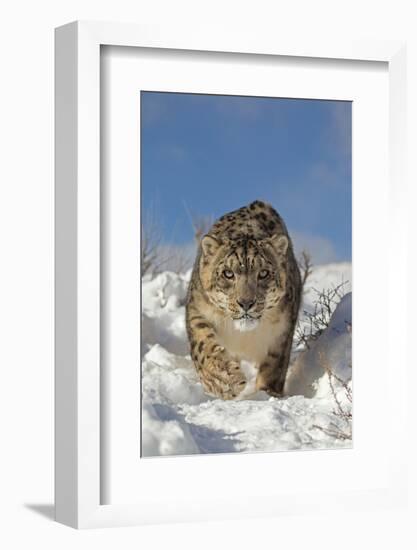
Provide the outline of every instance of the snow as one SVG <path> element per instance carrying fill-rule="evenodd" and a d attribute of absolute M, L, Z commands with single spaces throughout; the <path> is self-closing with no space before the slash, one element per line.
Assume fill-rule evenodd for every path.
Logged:
<path fill-rule="evenodd" d="M 352 323 L 352 294 L 348 293 L 343 297 L 333 313 L 329 326 L 319 339 L 314 342 L 308 350 L 296 357 L 288 372 L 285 389 L 286 395 L 302 394 L 308 397 L 326 397 L 329 392 L 329 377 L 326 372 L 327 365 L 337 378 L 347 382 L 351 379 L 352 375 L 351 327 Z M 337 379 L 333 379 L 333 383 L 339 388 L 341 384 Z"/>
<path fill-rule="evenodd" d="M 350 446 L 351 440 L 335 437 L 335 433 L 346 433 L 346 421 L 334 413 L 336 408 L 335 393 L 339 403 L 349 411 L 351 404 L 347 398 L 343 380 L 350 388 L 351 370 L 351 292 L 344 297 L 334 312 L 329 326 L 308 350 L 296 353 L 288 375 L 284 398 L 269 397 L 265 392 L 253 393 L 254 366 L 249 363 L 242 366 L 248 381 L 241 395 L 234 401 L 225 401 L 205 395 L 189 355 L 185 326 L 185 300 L 190 273 L 178 274 L 168 271 L 153 277 L 144 277 L 142 281 L 142 456 L 172 455 L 335 448 Z M 341 263 L 315 267 L 309 279 L 302 309 L 311 310 L 316 290 L 322 290 L 351 280 L 351 264 Z M 328 365 L 338 377 L 330 379 L 323 365 Z M 344 290 L 351 290 L 347 284 Z"/>
<path fill-rule="evenodd" d="M 143 278 L 142 283 L 142 341 L 148 345 L 159 343 L 172 352 L 184 355 L 188 353 L 188 348 L 185 325 L 185 316 L 184 307 L 188 283 L 192 271 L 190 271 L 181 276 L 171 272 L 164 272 L 152 279 L 148 276 Z"/>
<path fill-rule="evenodd" d="M 316 266 L 308 279 L 303 299 L 303 308 L 310 309 L 316 296 L 316 291 L 322 291 L 344 283 L 343 289 L 345 293 L 351 292 L 352 288 L 351 282 L 352 280 L 351 262 L 341 262 L 339 263 L 334 263 Z"/>

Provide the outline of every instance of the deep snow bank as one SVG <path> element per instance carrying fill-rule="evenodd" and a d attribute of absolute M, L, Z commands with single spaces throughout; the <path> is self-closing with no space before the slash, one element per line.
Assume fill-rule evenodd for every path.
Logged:
<path fill-rule="evenodd" d="M 349 381 L 352 376 L 351 330 L 352 322 L 352 294 L 348 293 L 343 297 L 332 315 L 329 326 L 318 339 L 312 343 L 310 348 L 297 356 L 289 368 L 285 388 L 286 395 L 297 395 L 301 394 L 307 397 L 327 397 L 330 391 L 328 369 L 336 376 L 331 377 L 332 383 L 339 388 L 341 384 L 339 380 Z"/>
<path fill-rule="evenodd" d="M 262 392 L 250 400 L 227 402 L 205 395 L 189 356 L 185 330 L 184 304 L 190 272 L 184 275 L 165 272 L 152 279 L 144 278 L 142 288 L 143 311 L 142 322 L 142 391 L 143 403 L 142 426 L 142 451 L 144 456 L 247 451 L 263 451 L 342 447 L 351 443 L 332 436 L 335 429 L 345 430 L 344 421 L 333 413 L 335 405 L 327 374 L 322 365 L 324 359 L 343 379 L 349 380 L 351 375 L 350 360 L 350 332 L 346 328 L 350 322 L 351 294 L 345 297 L 335 311 L 330 326 L 307 352 L 298 354 L 289 372 L 288 397 L 280 399 L 272 398 Z M 311 308 L 314 298 L 314 289 L 321 290 L 350 279 L 350 263 L 316 267 L 312 275 L 305 295 L 304 308 Z M 338 400 L 349 408 L 343 387 L 335 381 Z"/>
<path fill-rule="evenodd" d="M 152 344 L 160 344 L 173 353 L 188 354 L 188 348 L 185 325 L 185 310 L 184 306 L 188 283 L 191 273 L 191 271 L 178 275 L 171 272 L 165 272 L 158 275 L 153 279 L 147 275 L 142 281 L 142 354 L 147 351 Z"/>

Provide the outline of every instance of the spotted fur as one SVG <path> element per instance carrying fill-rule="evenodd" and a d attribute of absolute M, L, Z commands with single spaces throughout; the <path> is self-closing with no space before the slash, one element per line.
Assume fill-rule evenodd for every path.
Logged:
<path fill-rule="evenodd" d="M 249 385 L 254 391 L 264 390 L 273 395 L 281 395 L 289 362 L 292 340 L 298 312 L 301 294 L 301 280 L 291 241 L 282 218 L 270 205 L 260 201 L 255 201 L 249 205 L 222 216 L 211 228 L 201 241 L 188 290 L 186 310 L 186 323 L 192 358 L 201 381 L 207 392 L 219 398 L 232 399 L 249 395 Z M 246 367 L 249 363 L 256 378 L 249 381 Z"/>

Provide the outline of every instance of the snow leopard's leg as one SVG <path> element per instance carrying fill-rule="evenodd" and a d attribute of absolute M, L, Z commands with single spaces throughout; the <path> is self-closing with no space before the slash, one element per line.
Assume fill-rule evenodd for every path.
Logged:
<path fill-rule="evenodd" d="M 207 392 L 217 397 L 224 399 L 234 399 L 242 390 L 246 383 L 245 374 L 241 371 L 239 362 L 234 360 L 217 341 L 215 331 L 211 324 L 206 321 L 203 317 L 199 316 L 194 317 L 190 316 L 188 327 L 192 358 L 201 382 Z"/>
<path fill-rule="evenodd" d="M 282 396 L 291 353 L 292 335 L 286 339 L 287 340 L 284 348 L 279 351 L 270 350 L 267 356 L 260 366 L 257 378 L 256 385 L 257 389 L 265 391 L 271 395 L 277 397 Z"/>

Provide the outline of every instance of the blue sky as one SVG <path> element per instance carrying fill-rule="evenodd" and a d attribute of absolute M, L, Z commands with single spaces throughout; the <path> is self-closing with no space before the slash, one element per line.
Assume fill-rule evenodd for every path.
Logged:
<path fill-rule="evenodd" d="M 351 103 L 338 101 L 201 95 L 149 92 L 141 92 L 141 147 L 142 213 L 153 211 L 166 244 L 185 248 L 193 239 L 193 230 L 187 210 L 197 216 L 211 216 L 215 219 L 258 198 L 271 203 L 283 217 L 297 249 L 309 248 L 316 263 L 351 259 Z"/>

